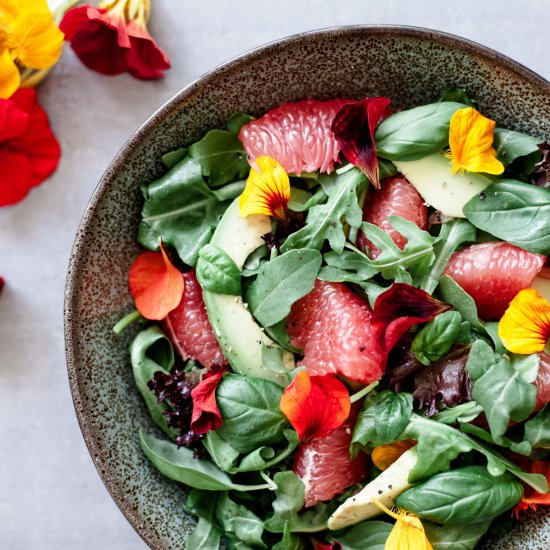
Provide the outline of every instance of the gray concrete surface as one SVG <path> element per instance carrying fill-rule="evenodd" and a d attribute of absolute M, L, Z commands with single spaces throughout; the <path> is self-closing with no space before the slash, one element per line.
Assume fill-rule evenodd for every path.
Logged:
<path fill-rule="evenodd" d="M 104 169 L 127 139 L 149 115 L 178 90 L 214 66 L 266 42 L 298 32 L 331 26 L 365 23 L 387 23 L 420 26 L 446 31 L 480 42 L 511 57 L 550 79 L 547 35 L 550 18 L 545 0 L 515 0 L 443 2 L 439 0 L 302 0 L 154 0 L 150 30 L 171 57 L 172 68 L 162 82 L 139 82 L 126 75 L 108 78 L 84 69 L 69 48 L 39 92 L 64 152 L 58 172 L 16 207 L 0 209 L 0 273 L 8 282 L 0 301 L 0 549 L 12 550 L 57 549 L 137 549 L 146 547 L 110 498 L 94 468 L 79 431 L 70 396 L 65 367 L 62 315 L 65 274 L 73 238 L 83 211 Z"/>

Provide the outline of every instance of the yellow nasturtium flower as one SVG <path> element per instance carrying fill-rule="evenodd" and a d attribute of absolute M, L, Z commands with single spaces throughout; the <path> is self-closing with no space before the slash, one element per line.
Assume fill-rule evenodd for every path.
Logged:
<path fill-rule="evenodd" d="M 515 296 L 500 321 L 498 327 L 498 334 L 506 348 L 513 353 L 524 354 L 540 353 L 544 350 L 550 337 L 550 303 L 532 287 L 521 291 Z"/>
<path fill-rule="evenodd" d="M 245 188 L 239 200 L 240 215 L 244 217 L 253 214 L 263 214 L 274 217 L 282 221 L 286 220 L 288 203 L 290 198 L 290 185 L 289 178 L 282 165 L 274 159 L 268 156 L 257 157 L 251 169 Z"/>
<path fill-rule="evenodd" d="M 419 518 L 403 510 L 398 508 L 396 513 L 390 510 L 377 499 L 372 499 L 373 503 L 386 513 L 395 519 L 396 521 L 385 543 L 385 550 L 434 550 L 427 537 L 423 526 Z"/>
<path fill-rule="evenodd" d="M 493 146 L 495 122 L 485 117 L 472 107 L 456 110 L 451 119 L 449 133 L 449 142 L 450 150 L 445 154 L 451 161 L 451 172 L 481 172 L 491 174 L 501 174 L 504 170 L 503 164 L 497 159 L 496 152 Z"/>
<path fill-rule="evenodd" d="M 47 69 L 57 62 L 61 54 L 64 36 L 55 23 L 45 0 L 0 0 L 0 99 L 7 99 L 17 90 L 21 82 L 20 67 L 25 67 L 35 69 Z"/>
<path fill-rule="evenodd" d="M 374 465 L 380 470 L 385 470 L 395 462 L 399 457 L 416 444 L 416 442 L 412 440 L 405 440 L 375 447 L 371 455 L 371 459 Z"/>

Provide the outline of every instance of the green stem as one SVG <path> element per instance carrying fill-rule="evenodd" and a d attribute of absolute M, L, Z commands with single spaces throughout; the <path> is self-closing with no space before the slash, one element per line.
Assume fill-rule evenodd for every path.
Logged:
<path fill-rule="evenodd" d="M 362 389 L 351 396 L 350 397 L 350 401 L 352 404 L 356 402 L 364 397 L 377 386 L 378 386 L 379 382 L 375 381 Z"/>
<path fill-rule="evenodd" d="M 260 471 L 261 476 L 266 482 L 269 486 L 270 490 L 274 491 L 278 490 L 278 486 L 277 485 L 264 471 Z"/>
<path fill-rule="evenodd" d="M 132 323 L 141 318 L 141 314 L 136 310 L 134 310 L 116 323 L 113 328 L 113 332 L 119 334 Z"/>

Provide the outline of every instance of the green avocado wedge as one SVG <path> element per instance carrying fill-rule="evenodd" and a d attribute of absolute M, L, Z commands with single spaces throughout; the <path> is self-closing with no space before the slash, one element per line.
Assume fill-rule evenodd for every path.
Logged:
<path fill-rule="evenodd" d="M 262 358 L 262 346 L 272 347 L 276 345 L 264 332 L 251 315 L 241 296 L 236 296 L 214 293 L 203 288 L 203 296 L 212 329 L 225 355 L 234 371 L 239 374 L 253 376 L 269 380 L 284 386 L 289 383 L 286 373 L 276 372 L 266 367 Z M 261 237 L 271 231 L 271 222 L 267 215 L 252 215 L 242 218 L 239 212 L 238 199 L 235 199 L 223 215 L 209 243 L 222 249 L 235 263 L 241 272 L 245 261 L 251 252 L 265 243 Z M 286 368 L 290 371 L 295 367 L 293 354 L 285 351 L 283 360 Z"/>

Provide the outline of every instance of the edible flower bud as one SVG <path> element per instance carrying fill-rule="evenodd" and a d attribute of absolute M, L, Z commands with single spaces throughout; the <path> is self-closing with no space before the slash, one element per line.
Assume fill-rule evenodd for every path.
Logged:
<path fill-rule="evenodd" d="M 495 122 L 485 117 L 472 107 L 456 110 L 450 121 L 449 138 L 450 149 L 445 156 L 451 160 L 451 172 L 480 172 L 497 175 L 504 171 L 504 166 L 497 158 L 496 152 L 493 146 Z"/>
<path fill-rule="evenodd" d="M 276 160 L 268 156 L 263 156 L 256 159 L 252 167 L 243 192 L 240 197 L 239 202 L 240 213 L 242 217 L 254 214 L 263 214 L 276 218 L 281 221 L 285 221 L 287 217 L 287 210 L 290 197 L 290 184 L 288 175 L 281 164 Z"/>
<path fill-rule="evenodd" d="M 529 288 L 520 291 L 514 298 L 498 324 L 498 334 L 506 348 L 513 353 L 524 354 L 540 353 L 544 350 L 550 337 L 550 304 L 534 288 Z"/>

